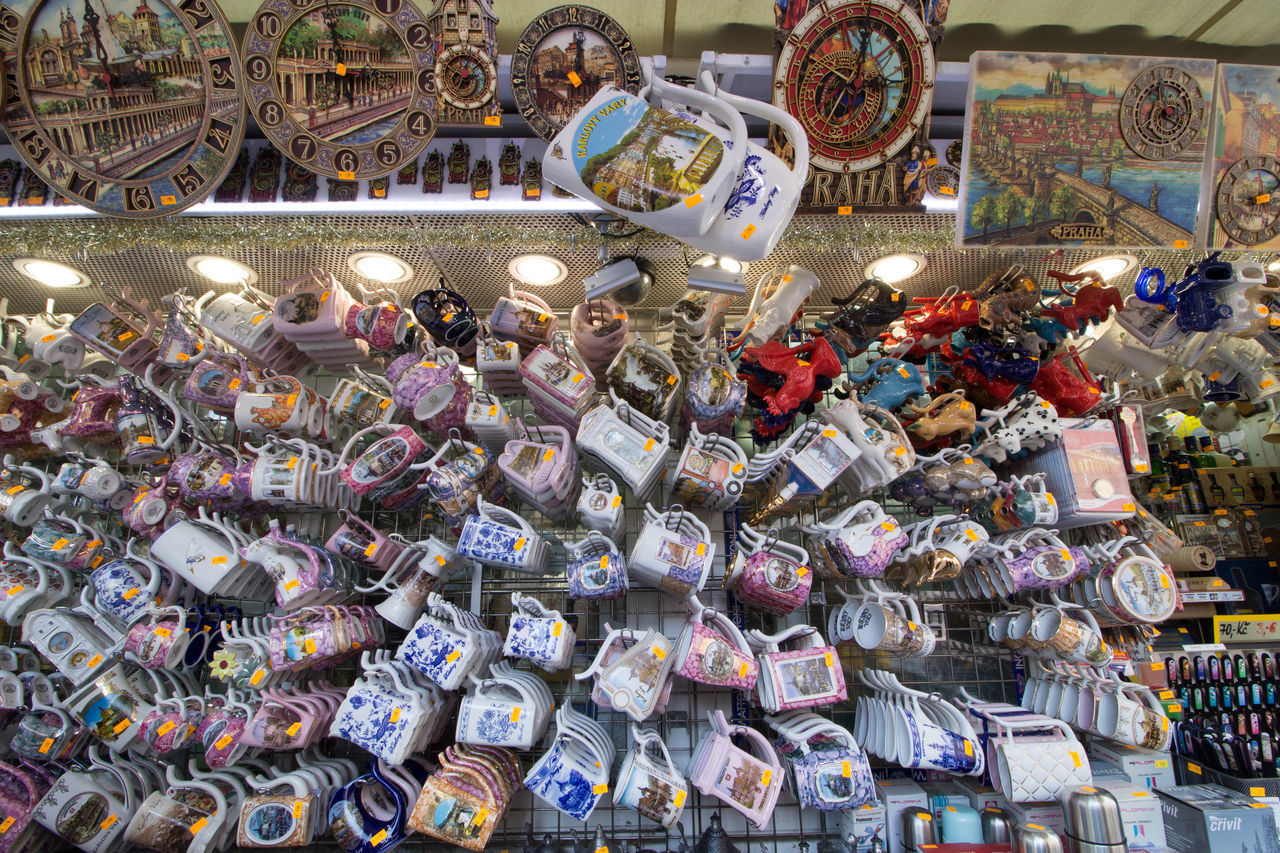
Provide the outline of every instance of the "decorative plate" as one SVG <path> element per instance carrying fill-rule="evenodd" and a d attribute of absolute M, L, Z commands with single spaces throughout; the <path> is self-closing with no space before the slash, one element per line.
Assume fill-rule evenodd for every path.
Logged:
<path fill-rule="evenodd" d="M 214 0 L 89 0 L 81 6 L 54 0 L 36 0 L 18 26 L 12 14 L 0 14 L 1 40 L 16 43 L 16 78 L 22 109 L 6 111 L 6 129 L 21 158 L 61 195 L 101 213 L 132 218 L 164 216 L 200 202 L 219 185 L 238 155 L 246 126 L 238 52 L 228 21 Z"/>
<path fill-rule="evenodd" d="M 318 3 L 313 0 L 266 0 L 250 20 L 244 48 L 244 74 L 250 108 L 268 139 L 286 156 L 322 176 L 348 181 L 379 177 L 396 171 L 420 153 L 436 133 L 435 44 L 425 15 L 412 0 L 346 0 Z"/>
<path fill-rule="evenodd" d="M 613 18 L 594 8 L 578 5 L 564 5 L 549 9 L 526 27 L 512 53 L 511 86 L 517 109 L 535 133 L 545 140 L 551 140 L 573 114 L 590 100 L 603 84 L 612 84 L 633 94 L 638 92 L 642 84 L 640 57 L 627 33 Z"/>

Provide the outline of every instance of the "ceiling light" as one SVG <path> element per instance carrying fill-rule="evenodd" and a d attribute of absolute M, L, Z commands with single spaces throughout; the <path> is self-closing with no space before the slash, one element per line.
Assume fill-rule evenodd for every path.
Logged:
<path fill-rule="evenodd" d="M 508 264 L 508 269 L 511 276 L 523 284 L 539 286 L 547 286 L 556 284 L 564 280 L 568 274 L 568 268 L 564 262 L 551 256 L 539 254 L 525 254 L 514 257 Z"/>
<path fill-rule="evenodd" d="M 381 252 L 363 251 L 350 255 L 347 259 L 347 264 L 351 270 L 368 280 L 385 285 L 402 283 L 414 277 L 414 270 L 407 262 L 395 256 Z"/>
<path fill-rule="evenodd" d="M 889 284 L 895 284 L 921 272 L 928 262 L 922 255 L 912 253 L 910 254 L 896 254 L 882 257 L 875 260 L 866 267 L 865 274 L 867 278 L 878 279 Z"/>
<path fill-rule="evenodd" d="M 1074 275 L 1086 272 L 1095 272 L 1104 282 L 1117 277 L 1137 266 L 1138 260 L 1135 256 L 1127 254 L 1103 256 L 1090 260 L 1077 266 L 1071 270 L 1070 274 Z"/>
<path fill-rule="evenodd" d="M 239 262 L 223 256 L 215 255 L 196 255 L 186 258 L 186 266 L 194 272 L 219 284 L 252 284 L 258 281 L 258 275 L 255 270 Z"/>
<path fill-rule="evenodd" d="M 725 256 L 716 256 L 709 254 L 704 254 L 693 262 L 692 266 L 699 267 L 705 267 L 718 266 L 720 269 L 730 273 L 745 273 L 747 269 L 748 265 L 733 258 Z"/>
<path fill-rule="evenodd" d="M 82 271 L 63 264 L 43 259 L 25 257 L 13 260 L 13 267 L 20 273 L 49 287 L 56 288 L 75 288 L 87 286 L 92 280 Z"/>
<path fill-rule="evenodd" d="M 692 263 L 687 277 L 690 289 L 703 290 L 734 295 L 744 294 L 746 289 L 744 273 L 746 265 L 732 258 L 715 256 L 708 254 L 702 256 Z"/>

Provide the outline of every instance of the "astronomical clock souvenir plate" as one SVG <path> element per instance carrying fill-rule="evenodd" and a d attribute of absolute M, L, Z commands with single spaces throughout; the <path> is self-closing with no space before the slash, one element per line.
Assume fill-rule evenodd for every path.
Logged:
<path fill-rule="evenodd" d="M 214 0 L 93 0 L 69 4 L 63 0 L 34 0 L 18 23 L 14 15 L 0 14 L 3 41 L 15 45 L 10 66 L 19 96 L 4 114 L 9 138 L 29 167 L 67 199 L 105 214 L 136 218 L 164 216 L 195 204 L 216 188 L 235 162 L 245 131 L 246 117 L 241 93 L 238 51 L 227 21 Z"/>
<path fill-rule="evenodd" d="M 1213 152 L 1207 190 L 1213 212 L 1207 223 L 1207 245 L 1214 249 L 1237 248 L 1280 250 L 1280 133 L 1274 117 L 1280 108 L 1280 68 L 1220 63 L 1217 70 L 1214 104 Z"/>
<path fill-rule="evenodd" d="M 532 21 L 525 29 L 512 53 L 511 84 L 516 106 L 533 131 L 545 140 L 551 140 L 571 116 L 590 100 L 603 85 L 611 84 L 635 95 L 642 85 L 640 57 L 626 31 L 605 13 L 587 6 L 565 5 L 551 9 Z"/>
<path fill-rule="evenodd" d="M 1176 249 L 1192 248 L 1209 206 L 1200 203 L 1211 114 L 1215 63 L 1211 60 L 1102 55 L 978 52 L 971 57 L 956 242 L 961 246 L 1162 247 Z"/>
<path fill-rule="evenodd" d="M 320 175 L 347 181 L 376 178 L 396 171 L 420 153 L 436 133 L 435 43 L 425 14 L 410 0 L 266 0 L 250 20 L 244 47 L 244 76 L 249 105 L 265 135 L 284 155 Z"/>
<path fill-rule="evenodd" d="M 775 59 L 773 103 L 798 118 L 809 138 L 811 174 L 801 202 L 805 208 L 917 208 L 922 192 L 904 194 L 904 169 L 914 144 L 922 150 L 925 143 L 935 77 L 935 55 L 941 36 L 946 4 L 908 0 L 791 0 L 775 5 Z M 791 152 L 775 129 L 772 146 L 785 157 Z"/>

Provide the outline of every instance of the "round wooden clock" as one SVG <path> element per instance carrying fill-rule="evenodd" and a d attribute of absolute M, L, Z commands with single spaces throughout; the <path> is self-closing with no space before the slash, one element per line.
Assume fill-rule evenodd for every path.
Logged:
<path fill-rule="evenodd" d="M 1182 69 L 1172 65 L 1157 65 L 1146 69 L 1133 78 L 1122 97 L 1119 116 L 1122 135 L 1126 143 L 1137 155 L 1146 159 L 1161 160 L 1173 157 L 1193 143 L 1207 124 L 1208 105 L 1195 78 Z"/>
<path fill-rule="evenodd" d="M 369 179 L 391 174 L 419 155 L 436 133 L 435 47 L 426 16 L 412 0 L 266 0 L 249 22 L 244 48 L 244 71 L 249 105 L 265 135 L 286 156 L 320 175 L 341 180 Z"/>
<path fill-rule="evenodd" d="M 1215 197 L 1216 216 L 1221 227 L 1231 239 L 1243 245 L 1258 245 L 1280 236 L 1280 159 L 1266 155 L 1254 155 L 1237 160 L 1221 175 Z"/>
<path fill-rule="evenodd" d="M 775 67 L 774 104 L 796 116 L 809 134 L 811 163 L 831 171 L 857 171 L 877 166 L 897 152 L 916 134 L 929 109 L 935 76 L 935 60 L 928 32 L 918 16 L 900 0 L 826 0 L 811 7 L 783 43 Z"/>
<path fill-rule="evenodd" d="M 63 0 L 36 0 L 13 32 L 4 32 L 3 40 L 16 42 L 15 75 L 22 107 L 6 113 L 6 129 L 20 156 L 39 177 L 68 199 L 105 214 L 136 218 L 164 216 L 199 202 L 218 186 L 238 156 L 246 125 L 237 48 L 226 19 L 214 0 L 93 0 L 69 4 Z M 14 16 L 0 15 L 0 28 L 14 27 Z"/>
<path fill-rule="evenodd" d="M 549 10 L 535 19 L 526 27 L 512 53 L 511 82 L 516 107 L 536 134 L 550 141 L 573 114 L 590 100 L 603 85 L 611 84 L 633 94 L 638 92 L 643 82 L 639 55 L 626 31 L 611 17 L 594 8 L 578 5 L 562 5 Z"/>

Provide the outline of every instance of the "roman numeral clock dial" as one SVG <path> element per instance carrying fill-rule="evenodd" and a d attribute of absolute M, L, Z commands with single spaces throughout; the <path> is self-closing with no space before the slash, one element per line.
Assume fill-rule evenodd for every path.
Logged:
<path fill-rule="evenodd" d="M 1151 160 L 1169 159 L 1180 153 L 1196 140 L 1207 123 L 1208 105 L 1194 77 L 1176 66 L 1156 65 L 1143 71 L 1131 81 L 1122 98 L 1120 108 L 1120 122 L 1122 135 L 1127 145 L 1140 157 Z"/>
<path fill-rule="evenodd" d="M 815 6 L 797 23 L 779 52 L 775 73 L 774 104 L 796 116 L 809 135 L 810 161 L 816 166 L 836 172 L 861 171 L 883 164 L 915 137 L 929 110 L 936 65 L 929 34 L 919 17 L 902 0 L 826 0 Z"/>

